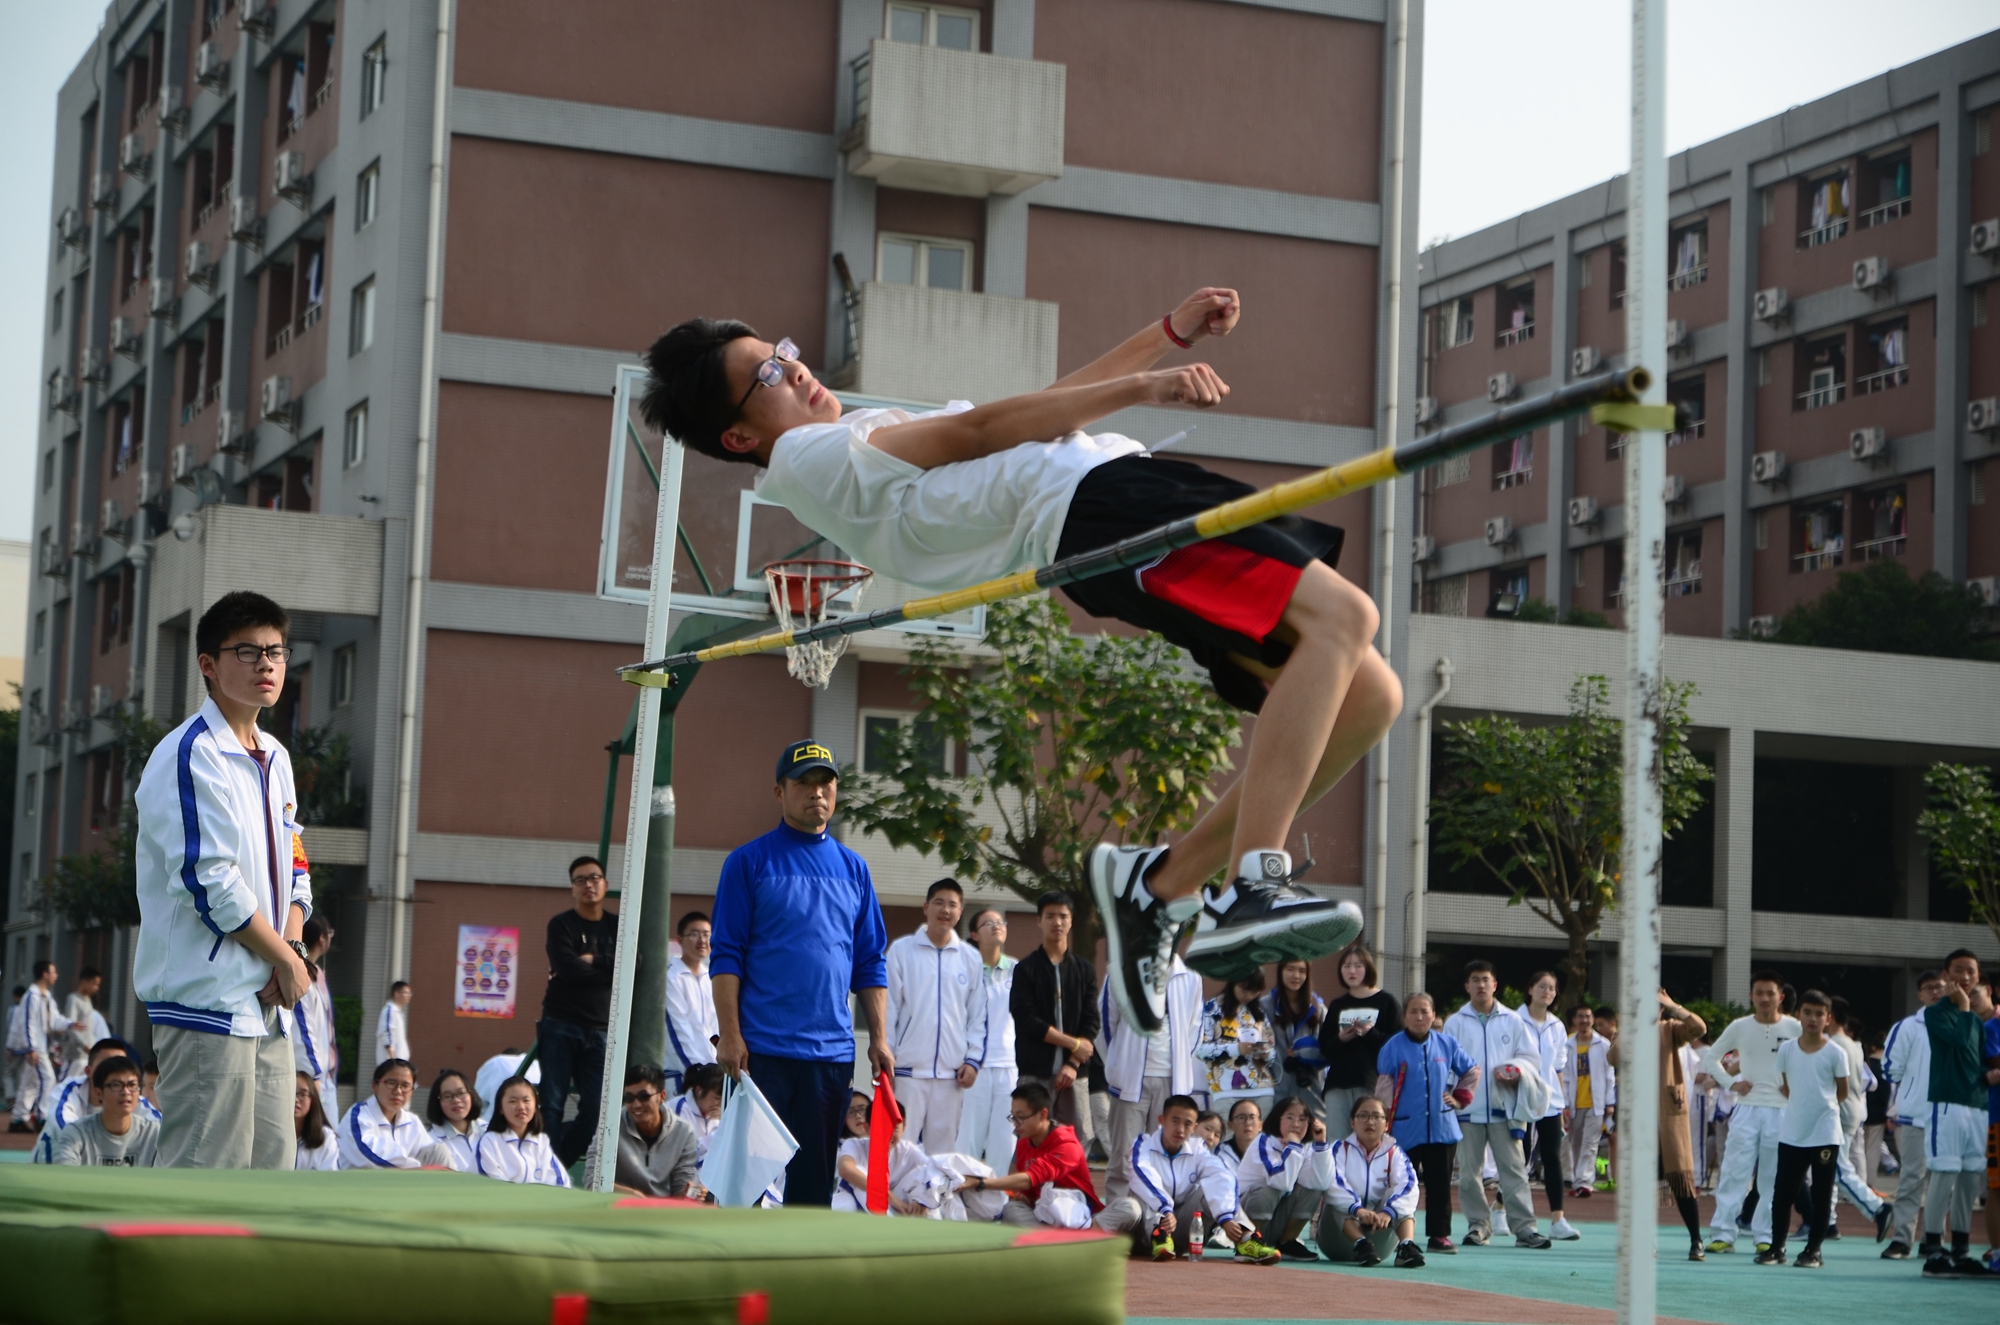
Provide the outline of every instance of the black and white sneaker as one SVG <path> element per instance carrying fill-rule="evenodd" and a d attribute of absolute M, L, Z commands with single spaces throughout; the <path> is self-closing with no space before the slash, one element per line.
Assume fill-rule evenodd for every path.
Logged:
<path fill-rule="evenodd" d="M 1209 978 L 1227 981 L 1239 980 L 1264 965 L 1295 959 L 1312 961 L 1338 952 L 1361 933 L 1364 917 L 1353 903 L 1329 901 L 1288 885 L 1292 862 L 1286 851 L 1262 850 L 1246 853 L 1239 864 L 1238 876 L 1225 891 L 1206 900 L 1186 955 L 1186 965 Z"/>
<path fill-rule="evenodd" d="M 1143 874 L 1166 856 L 1169 848 L 1098 845 L 1088 861 L 1092 895 L 1105 932 L 1109 981 L 1121 1015 L 1141 1035 L 1151 1037 L 1162 1029 L 1166 1013 L 1166 988 L 1180 927 L 1201 905 L 1198 895 L 1161 904 L 1142 888 Z"/>

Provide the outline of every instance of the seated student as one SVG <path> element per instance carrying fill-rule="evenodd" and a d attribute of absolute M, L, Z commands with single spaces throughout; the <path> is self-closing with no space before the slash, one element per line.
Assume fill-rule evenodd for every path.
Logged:
<path fill-rule="evenodd" d="M 1166 1100 L 1156 1128 L 1133 1143 L 1131 1158 L 1133 1182 L 1128 1195 L 1108 1205 L 1095 1222 L 1100 1230 L 1132 1235 L 1133 1254 L 1163 1261 L 1187 1256 L 1193 1218 L 1199 1213 L 1208 1227 L 1221 1229 L 1232 1241 L 1238 1262 L 1262 1265 L 1279 1263 L 1281 1254 L 1260 1242 L 1254 1229 L 1239 1219 L 1234 1165 L 1212 1153 L 1194 1134 L 1198 1111 L 1191 1097 L 1176 1095 Z"/>
<path fill-rule="evenodd" d="M 140 1109 L 141 1079 L 139 1066 L 131 1057 L 122 1055 L 101 1060 L 92 1070 L 89 1082 L 101 1101 L 100 1111 L 78 1119 L 61 1131 L 52 1162 L 57 1165 L 147 1167 L 155 1166 L 160 1124 Z"/>
<path fill-rule="evenodd" d="M 54 1164 L 55 1149 L 61 1134 L 68 1126 L 95 1111 L 99 1105 L 96 1088 L 92 1083 L 94 1070 L 104 1062 L 117 1057 L 130 1057 L 130 1051 L 123 1041 L 115 1038 L 104 1038 L 91 1045 L 81 1071 L 64 1079 L 58 1086 L 53 1107 L 49 1108 L 31 1156 L 31 1164 Z M 154 1122 L 159 1121 L 158 1111 L 141 1099 L 140 1112 L 151 1116 Z"/>
<path fill-rule="evenodd" d="M 1220 1114 L 1211 1109 L 1200 1109 L 1197 1115 L 1196 1137 L 1204 1142 L 1212 1152 L 1219 1152 L 1222 1146 L 1225 1132 L 1225 1124 Z"/>
<path fill-rule="evenodd" d="M 1263 1123 L 1262 1102 L 1254 1098 L 1239 1098 L 1228 1103 L 1226 1119 L 1227 1132 L 1217 1153 L 1233 1168 L 1247 1158 L 1262 1130 Z"/>
<path fill-rule="evenodd" d="M 294 1171 L 332 1171 L 339 1167 L 339 1149 L 334 1130 L 326 1117 L 317 1078 L 312 1071 L 295 1071 L 294 1119 L 296 1140 Z"/>
<path fill-rule="evenodd" d="M 844 1212 L 867 1212 L 868 1163 L 873 1100 L 868 1094 L 854 1091 L 844 1118 L 844 1136 L 837 1150 L 836 1185 L 830 1208 Z M 899 1121 L 896 1125 L 889 1154 L 890 1172 L 889 1215 L 941 1218 L 938 1208 L 919 1198 L 933 1194 L 926 1190 L 935 1175 L 924 1151 L 918 1145 L 905 1139 L 905 1124 Z"/>
<path fill-rule="evenodd" d="M 643 1197 L 702 1199 L 708 1196 L 697 1175 L 705 1138 L 697 1136 L 695 1129 L 683 1118 L 668 1110 L 664 1070 L 648 1064 L 634 1064 L 627 1069 L 622 1097 L 623 1112 L 620 1120 L 614 1188 L 621 1193 Z"/>
<path fill-rule="evenodd" d="M 1279 1101 L 1235 1171 L 1241 1212 L 1254 1224 L 1258 1241 L 1275 1248 L 1285 1260 L 1316 1262 L 1320 1257 L 1298 1239 L 1308 1223 L 1315 1218 L 1334 1181 L 1334 1170 L 1324 1122 L 1312 1114 L 1305 1098 L 1295 1095 Z"/>
<path fill-rule="evenodd" d="M 690 1125 L 697 1138 L 697 1163 L 706 1158 L 711 1138 L 719 1124 L 726 1071 L 719 1064 L 709 1063 L 689 1068 L 684 1075 L 685 1090 L 673 1099 L 668 1111 Z"/>
<path fill-rule="evenodd" d="M 407 1108 L 414 1091 L 414 1069 L 407 1060 L 392 1057 L 375 1066 L 371 1095 L 350 1107 L 337 1127 L 341 1169 L 414 1169 L 426 1167 L 454 1168 L 450 1149 L 430 1138 L 425 1122 Z"/>
<path fill-rule="evenodd" d="M 148 1112 L 156 1121 L 161 1118 L 157 1095 L 157 1086 L 160 1075 L 160 1068 L 157 1058 L 147 1058 L 142 1069 L 142 1099 Z"/>
<path fill-rule="evenodd" d="M 1003 1177 L 969 1176 L 959 1184 L 958 1193 L 995 1191 L 1009 1193 L 998 1222 L 1027 1228 L 1046 1221 L 1052 1207 L 1042 1199 L 1047 1188 L 1078 1192 L 1086 1209 L 1094 1215 L 1103 1208 L 1096 1194 L 1085 1152 L 1072 1127 L 1054 1122 L 1050 1114 L 1052 1102 L 1048 1088 L 1038 1081 L 1023 1081 L 1010 1094 L 1010 1123 L 1017 1141 L 1009 1172 Z"/>
<path fill-rule="evenodd" d="M 1417 1170 L 1408 1156 L 1389 1134 L 1387 1106 L 1372 1096 L 1357 1097 L 1350 1112 L 1351 1135 L 1335 1146 L 1333 1156 L 1335 1191 L 1328 1199 L 1318 1242 L 1332 1260 L 1350 1260 L 1369 1267 L 1380 1262 L 1394 1239 L 1396 1268 L 1422 1268 L 1425 1256 L 1414 1240 L 1418 1187 Z M 1335 1216 L 1341 1221 L 1339 1238 L 1329 1236 L 1325 1225 Z"/>
<path fill-rule="evenodd" d="M 538 1088 L 523 1077 L 510 1077 L 497 1090 L 495 1125 L 481 1136 L 475 1146 L 475 1169 L 485 1176 L 516 1183 L 569 1187 L 570 1182 L 544 1132 Z"/>
<path fill-rule="evenodd" d="M 541 1062 L 538 1058 L 528 1064 L 524 1073 L 520 1068 L 527 1055 L 509 1046 L 485 1061 L 477 1070 L 473 1083 L 474 1094 L 482 1101 L 481 1118 L 490 1128 L 493 1121 L 495 1105 L 494 1093 L 501 1082 L 514 1075 L 523 1075 L 528 1080 L 539 1085 L 541 1078 Z"/>
<path fill-rule="evenodd" d="M 451 1151 L 454 1168 L 462 1172 L 474 1172 L 476 1165 L 474 1150 L 480 1137 L 488 1128 L 484 1107 L 477 1092 L 460 1070 L 447 1068 L 438 1075 L 431 1090 L 425 1114 L 431 1125 L 428 1135 Z"/>

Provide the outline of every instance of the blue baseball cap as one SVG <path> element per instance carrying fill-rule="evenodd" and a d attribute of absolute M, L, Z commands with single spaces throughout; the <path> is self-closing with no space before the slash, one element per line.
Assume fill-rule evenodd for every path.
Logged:
<path fill-rule="evenodd" d="M 785 748 L 779 757 L 776 770 L 776 780 L 799 779 L 812 769 L 825 769 L 838 777 L 839 771 L 829 746 L 815 740 L 809 739 L 793 743 Z"/>

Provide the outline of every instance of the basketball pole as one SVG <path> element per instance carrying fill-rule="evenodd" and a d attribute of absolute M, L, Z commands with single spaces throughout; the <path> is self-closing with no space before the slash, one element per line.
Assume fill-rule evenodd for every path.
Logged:
<path fill-rule="evenodd" d="M 1394 445 L 1250 495 L 1100 549 L 940 595 L 912 600 L 899 606 L 832 619 L 811 627 L 777 631 L 619 667 L 616 671 L 628 682 L 645 687 L 672 686 L 675 670 L 695 664 L 774 651 L 810 641 L 852 635 L 905 622 L 928 619 L 1031 594 L 1119 570 L 1147 564 L 1176 549 L 1215 538 L 1425 469 L 1453 456 L 1584 413 L 1615 431 L 1637 426 L 1644 412 L 1639 400 L 1653 378 L 1643 367 L 1634 367 L 1588 378 L 1401 445 Z M 1662 430 L 1674 426 L 1670 410 L 1660 407 L 1649 425 Z"/>
<path fill-rule="evenodd" d="M 1663 687 L 1665 491 L 1664 436 L 1655 421 L 1646 418 L 1625 445 L 1626 680 L 1624 693 L 1619 973 L 1621 1022 L 1628 1051 L 1620 1055 L 1621 1111 L 1615 1180 L 1618 1232 L 1617 1317 L 1620 1325 L 1654 1325 L 1657 1303 L 1657 1169 L 1660 1129 L 1659 989 L 1661 960 L 1658 906 L 1662 839 L 1661 703 Z M 1632 0 L 1630 164 L 1626 204 L 1627 250 L 1626 341 L 1630 363 L 1657 369 L 1665 366 L 1667 164 L 1664 149 L 1666 0 Z M 1652 376 L 1641 394 L 1644 404 L 1664 404 L 1664 374 Z"/>

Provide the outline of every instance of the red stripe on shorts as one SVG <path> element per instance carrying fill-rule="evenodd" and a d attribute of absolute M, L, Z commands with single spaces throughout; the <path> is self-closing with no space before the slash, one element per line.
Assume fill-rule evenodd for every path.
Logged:
<path fill-rule="evenodd" d="M 1261 642 L 1277 626 L 1302 574 L 1302 569 L 1224 541 L 1212 540 L 1176 550 L 1157 563 L 1138 572 L 1139 586 L 1149 595 L 1176 605 L 1215 625 Z"/>

